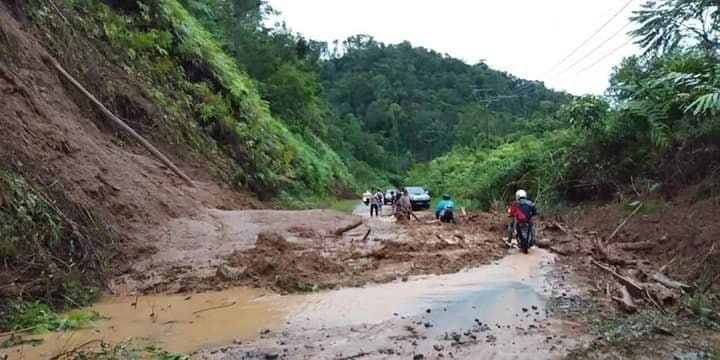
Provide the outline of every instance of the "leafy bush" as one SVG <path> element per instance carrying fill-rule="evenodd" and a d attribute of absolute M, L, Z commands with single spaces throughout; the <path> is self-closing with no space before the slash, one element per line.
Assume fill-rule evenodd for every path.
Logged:
<path fill-rule="evenodd" d="M 0 256 L 7 262 L 15 262 L 17 256 L 26 252 L 40 252 L 47 248 L 55 248 L 62 242 L 64 234 L 63 224 L 44 196 L 36 190 L 23 178 L 12 173 L 0 170 Z"/>
<path fill-rule="evenodd" d="M 38 300 L 33 302 L 18 301 L 10 305 L 6 311 L 6 316 L 0 325 L 3 329 L 11 331 L 18 330 L 26 330 L 31 331 L 36 334 L 41 334 L 50 331 L 62 331 L 84 327 L 101 318 L 96 312 L 85 310 L 74 310 L 62 315 L 58 315 L 44 302 Z"/>

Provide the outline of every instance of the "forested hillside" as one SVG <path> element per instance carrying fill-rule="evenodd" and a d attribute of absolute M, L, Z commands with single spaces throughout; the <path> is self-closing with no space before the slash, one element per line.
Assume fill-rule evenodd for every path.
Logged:
<path fill-rule="evenodd" d="M 353 143 L 353 139 L 363 138 L 365 151 L 352 153 L 376 168 L 399 172 L 405 170 L 416 161 L 427 161 L 445 153 L 455 146 L 490 145 L 493 139 L 504 136 L 523 127 L 526 119 L 536 115 L 553 113 L 571 96 L 546 89 L 541 83 L 519 79 L 509 74 L 494 70 L 482 63 L 471 65 L 428 49 L 413 46 L 407 42 L 394 45 L 384 44 L 367 35 L 358 35 L 348 39 L 331 52 L 329 61 L 324 62 L 321 77 L 324 90 L 345 130 L 346 143 Z M 362 131 L 372 136 L 363 136 Z"/>
<path fill-rule="evenodd" d="M 578 98 L 563 106 L 553 116 L 537 118 L 530 122 L 531 126 L 517 134 L 518 139 L 491 149 L 460 149 L 424 165 L 418 165 L 410 173 L 409 182 L 426 183 L 435 191 L 451 191 L 476 206 L 486 207 L 506 202 L 517 187 L 527 188 L 545 205 L 609 196 L 621 192 L 626 185 L 638 191 L 661 191 L 668 196 L 682 187 L 701 182 L 697 197 L 717 196 L 718 190 L 720 130 L 720 46 L 719 40 L 720 13 L 716 4 L 708 1 L 647 2 L 632 20 L 636 28 L 632 35 L 645 49 L 642 55 L 627 58 L 615 67 L 606 96 L 601 98 L 590 96 Z"/>
<path fill-rule="evenodd" d="M 268 25 L 268 19 L 276 13 L 266 1 L 251 0 L 235 1 L 216 0 L 205 2 L 185 0 L 186 5 L 213 33 L 255 81 L 263 99 L 267 101 L 274 117 L 281 119 L 295 134 L 314 134 L 330 145 L 348 164 L 353 176 L 359 184 L 381 186 L 393 180 L 397 183 L 408 168 L 419 161 L 427 161 L 448 151 L 457 145 L 474 146 L 489 143 L 526 125 L 524 120 L 540 114 L 547 115 L 554 113 L 571 96 L 546 89 L 541 83 L 528 81 L 491 69 L 484 64 L 469 65 L 457 59 L 406 43 L 391 45 L 380 43 L 365 35 L 359 35 L 331 44 L 314 41 L 290 30 L 282 24 Z"/>

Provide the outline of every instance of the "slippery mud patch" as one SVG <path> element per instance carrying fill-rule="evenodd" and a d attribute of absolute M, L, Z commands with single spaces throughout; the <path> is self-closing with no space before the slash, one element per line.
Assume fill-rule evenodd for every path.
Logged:
<path fill-rule="evenodd" d="M 529 255 L 514 253 L 494 263 L 453 274 L 415 276 L 389 283 L 308 294 L 280 296 L 260 290 L 241 288 L 195 294 L 107 297 L 93 309 L 109 319 L 99 321 L 94 328 L 42 337 L 45 341 L 40 347 L 10 349 L 11 358 L 46 358 L 62 350 L 95 339 L 118 342 L 134 337 L 137 344 L 153 344 L 174 352 L 197 351 L 197 358 L 226 359 L 263 358 L 267 355 L 290 359 L 306 358 L 327 359 L 366 353 L 362 358 L 384 358 L 392 354 L 406 356 L 424 354 L 425 358 L 433 358 L 440 354 L 465 358 L 522 358 L 529 354 L 549 358 L 559 355 L 574 342 L 568 336 L 574 331 L 564 324 L 548 317 L 546 302 L 553 286 L 548 279 L 554 260 L 553 254 L 534 248 Z M 269 239 L 262 242 L 276 248 L 284 243 Z"/>
<path fill-rule="evenodd" d="M 304 297 L 296 313 L 290 315 L 284 329 L 242 344 L 202 351 L 197 355 L 206 359 L 256 359 L 280 357 L 289 359 L 384 358 L 395 356 L 434 358 L 438 357 L 535 359 L 559 357 L 576 344 L 574 324 L 565 323 L 548 317 L 545 303 L 552 291 L 548 276 L 554 257 L 544 250 L 534 249 L 529 255 L 513 254 L 493 264 L 453 274 L 411 277 L 407 280 L 358 288 L 348 288 Z"/>

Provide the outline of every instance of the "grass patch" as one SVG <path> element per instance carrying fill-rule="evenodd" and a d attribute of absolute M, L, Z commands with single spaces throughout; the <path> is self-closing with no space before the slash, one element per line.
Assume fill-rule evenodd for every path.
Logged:
<path fill-rule="evenodd" d="M 278 197 L 277 206 L 286 209 L 300 210 L 313 209 L 329 209 L 347 213 L 352 213 L 356 206 L 360 203 L 360 199 L 339 199 L 335 197 L 306 195 L 304 196 L 292 196 L 287 193 L 283 193 Z"/>
<path fill-rule="evenodd" d="M 352 213 L 357 205 L 361 202 L 357 199 L 349 200 L 345 200 L 335 200 L 330 203 L 326 208 L 346 213 Z"/>
<path fill-rule="evenodd" d="M 6 311 L 7 315 L 0 325 L 4 330 L 11 331 L 18 331 L 20 330 L 39 334 L 56 331 L 65 331 L 89 326 L 95 321 L 102 318 L 99 314 L 90 310 L 73 310 L 62 315 L 57 314 L 45 303 L 39 300 L 30 302 L 26 301 L 19 301 L 12 303 Z"/>

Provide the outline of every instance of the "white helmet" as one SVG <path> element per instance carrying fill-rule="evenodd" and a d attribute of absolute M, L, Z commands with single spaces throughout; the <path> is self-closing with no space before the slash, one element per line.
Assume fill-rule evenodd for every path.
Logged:
<path fill-rule="evenodd" d="M 519 189 L 521 190 L 517 190 L 515 194 L 515 199 L 518 200 L 522 199 L 523 198 L 527 198 L 527 193 L 525 190 Z"/>

